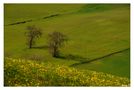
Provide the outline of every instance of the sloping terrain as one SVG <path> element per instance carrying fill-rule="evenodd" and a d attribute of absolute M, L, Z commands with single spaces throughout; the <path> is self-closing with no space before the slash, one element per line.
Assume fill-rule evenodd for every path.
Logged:
<path fill-rule="evenodd" d="M 112 75 L 104 73 L 92 71 L 80 71 L 73 68 L 71 68 L 64 66 L 58 66 L 60 65 L 55 66 L 51 64 L 44 64 L 40 63 L 40 64 L 36 62 L 32 61 L 19 59 L 5 58 L 4 76 L 4 81 L 5 79 L 4 85 L 7 86 L 125 86 L 125 87 L 130 85 L 129 79 L 125 78 L 119 77 Z"/>
<path fill-rule="evenodd" d="M 4 11 L 5 15 L 4 14 L 5 20 L 5 25 L 6 25 L 17 22 L 31 20 L 37 20 L 44 17 L 51 15 L 60 14 L 65 14 L 70 13 L 76 11 L 84 5 L 75 5 L 71 4 L 73 5 L 69 4 L 71 5 L 65 4 L 44 4 L 46 5 L 42 4 L 5 4 L 4 7 L 5 7 Z"/>
<path fill-rule="evenodd" d="M 130 8 L 129 4 L 122 4 L 118 5 L 108 4 L 100 4 L 102 5 L 96 4 L 89 5 L 84 4 L 72 5 L 34 5 L 19 5 L 15 4 L 11 5 L 5 4 L 5 22 L 4 33 L 5 57 L 19 58 L 38 61 L 40 62 L 49 63 L 69 66 L 80 63 L 84 62 L 88 62 L 94 59 L 109 55 L 110 54 L 130 48 Z M 130 76 L 130 55 L 129 50 L 101 59 L 91 63 L 80 64 L 73 67 L 80 69 L 93 70 L 101 72 L 109 73 L 129 78 Z M 61 58 L 53 58 L 49 53 L 47 46 L 47 41 L 48 33 L 52 32 L 54 31 L 58 31 L 63 33 L 68 36 L 69 40 L 65 45 L 65 47 L 61 48 Z M 30 25 L 35 25 L 38 27 L 42 28 L 43 32 L 43 36 L 38 40 L 34 48 L 29 50 L 26 45 L 26 38 L 24 34 L 26 31 L 26 27 Z M 15 25 L 18 21 L 20 23 Z M 24 22 L 28 20 L 32 21 Z M 119 68 L 116 71 L 115 68 Z"/>
<path fill-rule="evenodd" d="M 109 73 L 119 76 L 122 76 L 130 78 L 130 61 L 127 60 L 130 60 L 130 51 L 128 48 L 127 50 L 114 54 L 110 56 L 108 56 L 104 58 L 97 59 L 91 62 L 90 60 L 90 62 L 86 62 L 76 63 L 73 65 L 70 66 L 77 68 L 82 69 L 84 69 L 98 71 Z"/>

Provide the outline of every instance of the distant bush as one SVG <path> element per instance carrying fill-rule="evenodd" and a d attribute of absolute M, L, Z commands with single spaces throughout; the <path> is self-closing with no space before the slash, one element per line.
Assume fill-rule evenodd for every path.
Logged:
<path fill-rule="evenodd" d="M 44 59 L 45 58 L 41 55 L 37 54 L 31 54 L 33 55 L 29 55 L 27 58 L 27 59 L 39 61 Z"/>
<path fill-rule="evenodd" d="M 12 55 L 10 52 L 4 51 L 4 57 L 11 57 Z"/>
<path fill-rule="evenodd" d="M 9 58 L 5 58 L 4 73 L 4 85 L 7 86 L 128 86 L 130 85 L 130 81 L 129 79 L 116 76 L 104 73 L 92 71 L 84 71 L 82 70 L 80 71 L 76 69 L 67 67 L 68 66 L 61 66 L 57 65 L 57 66 L 49 64 L 45 64 L 41 63 L 39 64 L 36 62 L 28 60 L 16 59 Z"/>

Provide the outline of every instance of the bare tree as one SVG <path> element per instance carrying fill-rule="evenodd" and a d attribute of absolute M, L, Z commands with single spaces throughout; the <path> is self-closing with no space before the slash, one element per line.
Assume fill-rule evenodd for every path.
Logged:
<path fill-rule="evenodd" d="M 31 26 L 27 26 L 27 32 L 25 33 L 27 38 L 27 44 L 30 49 L 31 47 L 32 49 L 33 45 L 35 45 L 36 38 L 37 40 L 40 36 L 41 38 L 42 32 L 42 30 L 34 25 Z"/>
<path fill-rule="evenodd" d="M 67 37 L 63 34 L 59 32 L 55 32 L 57 31 L 54 32 L 49 34 L 49 41 L 48 41 L 50 53 L 51 53 L 53 57 L 58 57 L 59 55 L 59 48 L 63 46 L 65 41 L 67 41 Z"/>

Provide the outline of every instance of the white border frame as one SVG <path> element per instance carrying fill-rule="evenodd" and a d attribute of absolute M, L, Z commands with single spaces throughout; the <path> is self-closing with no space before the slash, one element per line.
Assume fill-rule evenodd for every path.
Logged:
<path fill-rule="evenodd" d="M 115 89 L 113 90 L 132 90 L 134 87 L 134 79 L 133 75 L 134 77 L 134 71 L 133 73 L 134 66 L 132 65 L 134 62 L 134 47 L 133 49 L 134 43 L 134 0 L 1 0 L 0 3 L 0 13 L 1 11 L 0 18 L 0 31 L 1 29 L 0 36 L 0 42 L 1 40 L 0 47 L 0 59 L 1 57 L 0 62 L 0 90 L 19 90 L 17 89 L 22 90 L 26 89 L 29 90 L 27 89 L 36 90 L 40 89 L 42 90 L 46 89 L 47 90 L 66 90 L 70 89 L 79 90 L 88 90 L 90 89 L 101 90 L 99 89 L 104 90 L 111 89 L 111 90 Z M 131 30 L 130 28 L 131 34 L 130 32 L 131 36 L 130 35 L 131 39 L 131 86 L 129 87 L 40 87 L 34 88 L 36 87 L 4 87 L 3 84 L 4 84 L 3 77 L 4 77 L 3 74 L 3 66 L 4 60 L 3 62 L 4 58 L 3 56 L 4 48 L 4 26 L 3 28 L 4 24 L 3 24 L 4 22 L 4 3 L 98 3 L 96 4 L 107 3 L 115 4 L 122 3 L 130 3 L 131 5 Z"/>
<path fill-rule="evenodd" d="M 35 3 L 130 3 L 131 0 L 3 0 L 4 3 L 8 3 L 6 2 L 11 3 L 32 3 L 30 2 Z"/>

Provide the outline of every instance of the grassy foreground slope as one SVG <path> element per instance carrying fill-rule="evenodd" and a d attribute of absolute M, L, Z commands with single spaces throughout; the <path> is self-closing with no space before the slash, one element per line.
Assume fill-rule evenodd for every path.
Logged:
<path fill-rule="evenodd" d="M 9 58 L 5 58 L 4 75 L 4 85 L 7 86 L 129 86 L 130 84 L 130 83 L 129 79 L 116 76 L 104 73 L 92 71 L 80 71 L 73 68 L 71 68 L 64 66 L 55 66 L 51 64 L 46 64 L 40 63 L 40 64 L 36 62 L 28 60 L 16 59 Z"/>

